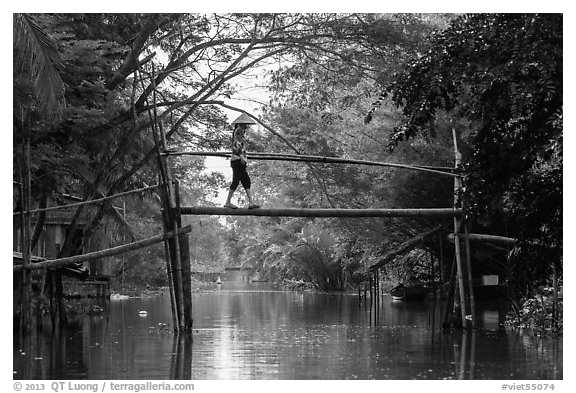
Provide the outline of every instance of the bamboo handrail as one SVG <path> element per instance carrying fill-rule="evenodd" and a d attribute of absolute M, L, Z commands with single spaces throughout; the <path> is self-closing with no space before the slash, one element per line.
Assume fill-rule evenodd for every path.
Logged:
<path fill-rule="evenodd" d="M 290 217 L 347 217 L 351 218 L 358 217 L 403 217 L 426 216 L 447 217 L 460 216 L 462 213 L 462 209 L 445 208 L 404 209 L 337 209 L 333 208 L 321 209 L 299 208 L 267 208 L 249 209 L 243 208 L 233 209 L 222 207 L 198 206 L 183 206 L 181 209 L 181 214 L 186 215 L 220 215 L 243 216 L 271 216 L 275 217 L 279 216 Z"/>
<path fill-rule="evenodd" d="M 128 191 L 97 199 L 86 201 L 79 202 L 65 205 L 54 206 L 46 208 L 27 211 L 22 212 L 24 213 L 31 214 L 33 213 L 44 212 L 63 209 L 82 206 L 87 204 L 100 203 L 109 200 L 128 195 L 139 192 L 142 192 L 159 187 L 159 185 L 152 185 L 154 186 L 149 186 L 138 189 Z M 13 212 L 13 216 L 14 215 L 22 213 L 21 211 Z"/>
<path fill-rule="evenodd" d="M 424 166 L 374 161 L 351 159 L 346 159 L 335 157 L 318 156 L 294 154 L 276 153 L 264 153 L 254 152 L 248 154 L 248 158 L 254 160 L 290 161 L 303 162 L 332 163 L 351 164 L 374 166 L 393 167 L 428 172 L 453 177 L 458 174 L 446 171 L 454 168 L 440 168 Z M 230 157 L 231 153 L 222 151 L 210 152 L 198 152 L 169 150 L 161 154 L 176 156 L 181 155 L 204 156 L 222 157 L 226 158 Z"/>
<path fill-rule="evenodd" d="M 30 264 L 27 268 L 32 270 L 37 269 L 60 267 L 76 263 L 81 263 L 130 251 L 149 246 L 156 243 L 163 241 L 167 238 L 171 238 L 174 237 L 174 232 L 168 232 L 168 233 L 155 236 L 135 242 L 110 248 L 108 249 L 85 254 L 50 260 Z M 177 232 L 177 235 L 192 232 L 192 226 L 181 227 Z M 22 265 L 13 266 L 13 271 L 19 271 L 23 269 Z"/>

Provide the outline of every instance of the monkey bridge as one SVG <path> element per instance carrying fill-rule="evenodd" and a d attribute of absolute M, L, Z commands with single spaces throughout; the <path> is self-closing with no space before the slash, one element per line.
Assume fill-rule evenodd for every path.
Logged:
<path fill-rule="evenodd" d="M 191 231 L 191 227 L 182 227 L 181 215 L 267 216 L 274 217 L 320 217 L 365 218 L 369 217 L 392 218 L 396 217 L 419 218 L 441 217 L 453 219 L 454 227 L 451 239 L 454 243 L 456 272 L 454 276 L 459 290 L 463 327 L 467 324 L 468 311 L 473 315 L 474 301 L 471 280 L 471 274 L 469 252 L 466 260 L 468 267 L 464 269 L 460 247 L 460 238 L 464 240 L 467 249 L 468 236 L 460 232 L 466 228 L 460 201 L 458 197 L 461 187 L 461 179 L 458 170 L 460 158 L 454 137 L 454 148 L 456 159 L 454 168 L 423 166 L 296 154 L 253 153 L 248 156 L 253 160 L 273 160 L 328 164 L 345 164 L 387 167 L 425 172 L 440 176 L 448 176 L 454 179 L 454 205 L 446 208 L 397 209 L 383 208 L 349 209 L 333 208 L 286 208 L 234 209 L 210 206 L 181 206 L 178 180 L 173 178 L 168 160 L 173 156 L 185 155 L 230 157 L 228 152 L 201 152 L 179 151 L 167 148 L 165 131 L 154 106 L 148 110 L 154 139 L 160 184 L 112 195 L 103 195 L 99 198 L 68 205 L 33 210 L 29 208 L 29 187 L 20 187 L 23 210 L 13 214 L 20 216 L 22 224 L 21 242 L 23 249 L 21 261 L 13 266 L 14 274 L 22 272 L 23 294 L 23 319 L 26 325 L 31 317 L 31 311 L 27 309 L 31 287 L 30 272 L 39 269 L 52 269 L 123 253 L 160 242 L 165 243 L 166 267 L 169 284 L 174 330 L 184 332 L 192 332 L 192 312 L 190 248 L 187 233 Z M 37 261 L 30 254 L 30 215 L 37 212 L 105 202 L 122 196 L 154 190 L 160 198 L 162 206 L 163 234 L 97 252 L 50 260 Z M 378 273 L 382 265 L 371 266 L 370 293 L 378 294 L 380 290 Z M 468 273 L 468 296 L 465 295 L 464 270 Z"/>

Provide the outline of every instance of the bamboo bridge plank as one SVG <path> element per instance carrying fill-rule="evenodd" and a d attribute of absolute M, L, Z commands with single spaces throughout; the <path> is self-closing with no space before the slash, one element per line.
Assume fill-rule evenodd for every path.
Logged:
<path fill-rule="evenodd" d="M 192 206 L 181 207 L 181 214 L 186 215 L 219 215 L 242 216 L 270 216 L 275 217 L 279 216 L 290 217 L 347 217 L 351 218 L 374 217 L 452 217 L 462 215 L 462 209 L 444 208 L 402 209 L 348 209 L 328 208 L 324 209 L 298 208 L 265 208 L 251 209 L 243 208 L 233 209 L 222 207 Z"/>

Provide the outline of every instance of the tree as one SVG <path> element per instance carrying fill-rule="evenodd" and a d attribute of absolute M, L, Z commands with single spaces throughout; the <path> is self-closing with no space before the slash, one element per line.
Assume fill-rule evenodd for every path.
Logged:
<path fill-rule="evenodd" d="M 407 69 L 390 88 L 394 101 L 402 107 L 407 120 L 394 131 L 392 147 L 418 134 L 431 135 L 436 131 L 455 127 L 463 144 L 465 187 L 464 200 L 466 209 L 487 231 L 516 238 L 520 241 L 515 251 L 512 275 L 519 287 L 533 286 L 545 281 L 552 266 L 560 267 L 562 251 L 562 52 L 562 14 L 474 14 L 459 17 L 444 31 L 436 35 L 429 51 L 412 61 Z"/>
<path fill-rule="evenodd" d="M 56 194 L 65 192 L 83 195 L 83 199 L 97 198 L 153 182 L 154 150 L 150 129 L 156 123 L 155 116 L 165 129 L 168 143 L 186 142 L 195 146 L 217 148 L 226 140 L 224 115 L 216 106 L 233 92 L 233 80 L 249 72 L 252 68 L 291 53 L 314 53 L 337 58 L 339 50 L 360 36 L 353 28 L 354 16 L 286 14 L 185 15 L 165 14 L 37 14 L 31 16 L 38 25 L 54 38 L 63 61 L 63 79 L 66 90 L 66 107 L 60 121 L 47 128 L 33 127 L 34 141 L 32 147 L 37 153 L 34 165 L 47 173 L 63 173 L 50 190 Z M 104 217 L 114 213 L 109 204 L 104 203 L 92 214 L 90 224 L 83 229 L 86 243 Z M 75 252 L 70 238 L 65 241 L 61 256 Z M 33 182 L 40 185 L 43 180 L 37 175 Z M 348 26 L 335 28 L 346 20 Z M 79 208 L 77 217 L 87 209 Z"/>
<path fill-rule="evenodd" d="M 61 58 L 55 43 L 29 14 L 16 13 L 13 17 L 14 29 L 14 43 L 15 61 L 14 66 L 18 76 L 23 76 L 22 80 L 31 83 L 38 104 L 39 110 L 49 117 L 61 112 L 61 102 L 64 92 L 64 85 L 59 73 L 61 66 Z"/>

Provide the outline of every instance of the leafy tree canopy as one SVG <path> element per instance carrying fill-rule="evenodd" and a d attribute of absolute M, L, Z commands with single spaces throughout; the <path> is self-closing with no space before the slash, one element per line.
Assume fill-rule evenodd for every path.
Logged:
<path fill-rule="evenodd" d="M 546 261 L 560 262 L 562 251 L 562 194 L 563 42 L 562 37 L 563 19 L 561 14 L 473 14 L 459 17 L 444 31 L 435 35 L 429 50 L 412 61 L 390 88 L 394 101 L 403 108 L 406 121 L 394 130 L 392 146 L 399 146 L 400 141 L 420 135 L 432 135 L 441 125 L 456 128 L 464 155 L 465 192 L 464 199 L 467 210 L 490 231 L 517 238 L 522 242 L 516 253 L 531 262 L 527 281 L 542 276 L 535 271 L 551 267 Z"/>

